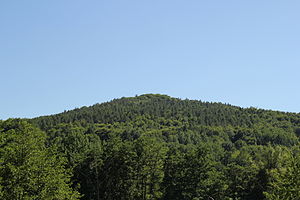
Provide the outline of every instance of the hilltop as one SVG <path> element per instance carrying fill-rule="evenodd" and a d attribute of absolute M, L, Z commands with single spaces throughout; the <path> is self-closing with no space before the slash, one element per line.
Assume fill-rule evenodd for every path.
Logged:
<path fill-rule="evenodd" d="M 250 127 L 255 124 L 263 122 L 272 124 L 278 126 L 285 124 L 294 127 L 300 126 L 300 114 L 275 111 L 252 108 L 243 108 L 227 104 L 206 102 L 201 101 L 175 98 L 166 95 L 154 94 L 145 94 L 134 97 L 125 97 L 108 102 L 87 107 L 76 108 L 76 109 L 53 115 L 34 118 L 33 121 L 43 128 L 61 123 L 71 123 L 75 122 L 88 123 L 107 123 L 131 121 L 140 116 L 146 116 L 153 119 L 158 118 L 164 118 L 172 120 L 184 120 L 198 124 L 212 126 L 225 126 L 229 125 L 236 126 L 245 126 Z"/>

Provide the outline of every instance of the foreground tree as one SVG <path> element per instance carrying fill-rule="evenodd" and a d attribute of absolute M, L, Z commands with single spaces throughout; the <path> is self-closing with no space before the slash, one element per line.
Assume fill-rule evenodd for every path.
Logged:
<path fill-rule="evenodd" d="M 144 135 L 134 142 L 135 150 L 137 156 L 136 163 L 135 173 L 136 179 L 136 187 L 138 190 L 138 195 L 133 199 L 140 199 L 144 200 L 157 199 L 161 198 L 163 194 L 161 186 L 164 176 L 164 162 L 166 155 L 167 149 L 164 144 L 155 138 L 150 137 L 146 135 Z"/>
<path fill-rule="evenodd" d="M 49 144 L 56 146 L 58 151 L 63 154 L 67 161 L 67 165 L 69 169 L 72 169 L 74 175 L 72 178 L 73 187 L 79 184 L 80 185 L 79 192 L 84 195 L 81 199 L 85 200 L 94 199 L 96 200 L 100 199 L 99 171 L 100 171 L 102 164 L 102 145 L 100 139 L 97 135 L 93 134 L 87 134 L 85 128 L 78 126 L 74 124 L 69 124 L 63 123 L 54 127 L 47 132 L 48 136 Z"/>
<path fill-rule="evenodd" d="M 45 145 L 46 137 L 45 133 L 34 127 L 22 120 L 15 119 L 11 119 L 0 123 L 0 161 L 1 159 L 0 171 L 1 199 L 29 200 L 33 199 L 54 200 L 70 200 L 79 199 L 79 193 L 70 188 L 70 173 L 64 168 L 65 160 L 57 155 L 57 153 L 54 148 L 47 148 Z"/>
<path fill-rule="evenodd" d="M 291 200 L 300 199 L 300 180 L 299 176 L 300 172 L 300 157 L 298 153 L 299 149 L 295 153 L 288 149 L 284 149 L 279 152 L 280 154 L 282 165 L 272 169 L 268 170 L 270 181 L 268 189 L 264 194 L 268 200 L 281 200 L 279 199 Z"/>

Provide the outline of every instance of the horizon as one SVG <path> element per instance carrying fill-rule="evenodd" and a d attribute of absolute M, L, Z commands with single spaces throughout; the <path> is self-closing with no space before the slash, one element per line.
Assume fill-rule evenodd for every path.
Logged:
<path fill-rule="evenodd" d="M 300 29 L 298 25 L 300 1 L 281 2 L 272 0 L 244 2 L 235 0 L 227 1 L 201 2 L 194 0 L 188 2 L 174 1 L 127 1 L 101 2 L 94 0 L 88 2 L 76 1 L 58 1 L 44 2 L 33 0 L 24 2 L 0 2 L 0 45 L 0 60 L 1 72 L 0 87 L 1 91 L 0 106 L 0 119 L 17 118 L 30 118 L 58 113 L 80 107 L 106 102 L 113 99 L 151 93 L 166 94 L 175 98 L 200 100 L 210 102 L 226 103 L 244 108 L 254 107 L 261 109 L 296 113 L 300 112 L 300 96 L 298 92 L 298 74 L 300 74 Z"/>

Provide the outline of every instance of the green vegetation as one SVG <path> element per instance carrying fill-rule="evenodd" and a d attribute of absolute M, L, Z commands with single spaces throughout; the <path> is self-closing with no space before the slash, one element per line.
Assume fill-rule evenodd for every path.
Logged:
<path fill-rule="evenodd" d="M 1 199 L 71 199 L 94 200 L 104 199 L 109 200 L 148 200 L 152 199 L 171 200 L 205 200 L 209 199 L 220 200 L 259 200 L 300 199 L 300 150 L 299 146 L 300 128 L 300 114 L 288 113 L 252 108 L 245 109 L 225 104 L 176 99 L 165 95 L 148 94 L 135 97 L 117 99 L 110 102 L 68 111 L 60 114 L 29 119 L 12 119 L 0 122 L 0 191 Z"/>
<path fill-rule="evenodd" d="M 0 172 L 1 199 L 13 199 L 20 200 L 43 199 L 47 200 L 54 199 L 78 199 L 80 195 L 76 192 L 74 192 L 70 186 L 70 173 L 64 167 L 65 158 L 59 156 L 60 154 L 53 148 L 47 148 L 45 145 L 46 137 L 45 133 L 25 122 L 20 120 L 8 120 L 0 123 L 0 157 L 1 161 Z"/>

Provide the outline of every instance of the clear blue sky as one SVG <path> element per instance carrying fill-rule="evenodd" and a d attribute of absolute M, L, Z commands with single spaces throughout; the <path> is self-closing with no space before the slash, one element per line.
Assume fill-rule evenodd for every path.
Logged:
<path fill-rule="evenodd" d="M 55 0 L 51 1 L 28 0 L 24 1 L 0 1 L 0 67 L 1 71 L 0 86 L 0 119 L 11 117 L 31 117 L 56 113 L 82 106 L 108 101 L 114 98 L 150 93 L 160 93 L 176 97 L 228 103 L 244 107 L 252 106 L 261 108 L 295 112 L 300 112 L 300 96 L 299 87 L 300 65 L 300 1 L 296 0 L 251 0 L 246 1 L 236 0 L 214 0 L 210 1 L 188 0 L 125 0 L 102 1 L 96 0 Z"/>

